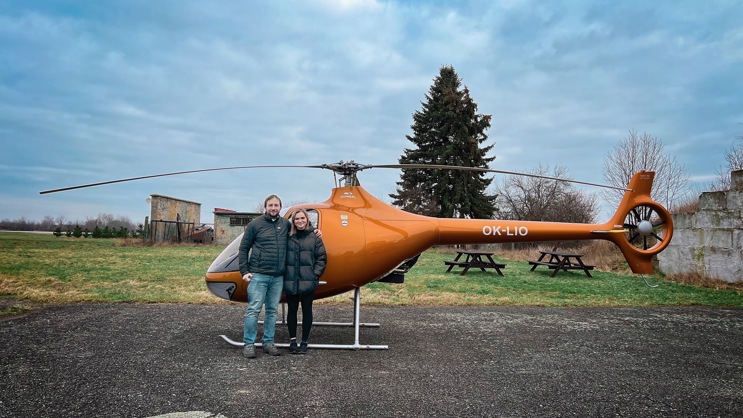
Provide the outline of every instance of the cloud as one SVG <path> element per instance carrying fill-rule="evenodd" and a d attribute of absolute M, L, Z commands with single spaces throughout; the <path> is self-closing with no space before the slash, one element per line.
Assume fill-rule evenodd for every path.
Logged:
<path fill-rule="evenodd" d="M 278 193 L 290 200 L 317 201 L 328 197 L 333 174 L 298 170 L 219 172 L 121 184 L 39 198 L 38 190 L 156 173 L 244 165 L 305 165 L 347 160 L 376 164 L 395 163 L 407 146 L 413 117 L 442 65 L 453 65 L 483 113 L 494 115 L 489 137 L 494 142 L 495 168 L 526 172 L 542 164 L 563 164 L 573 178 L 600 183 L 604 155 L 631 130 L 661 138 L 697 182 L 710 177 L 724 161 L 723 152 L 741 132 L 742 105 L 740 8 L 732 1 L 703 6 L 694 1 L 665 4 L 632 1 L 604 4 L 580 1 L 557 4 L 529 1 L 496 2 L 302 1 L 276 2 L 129 2 L 86 3 L 33 1 L 8 4 L 0 13 L 0 54 L 6 58 L 0 65 L 0 219 L 38 212 L 68 210 L 70 218 L 90 215 L 91 210 L 139 215 L 148 213 L 141 202 L 152 192 L 204 203 L 202 218 L 209 219 L 212 208 L 251 209 L 269 193 Z M 373 170 L 362 173 L 361 182 L 380 198 L 395 190 L 396 170 Z"/>

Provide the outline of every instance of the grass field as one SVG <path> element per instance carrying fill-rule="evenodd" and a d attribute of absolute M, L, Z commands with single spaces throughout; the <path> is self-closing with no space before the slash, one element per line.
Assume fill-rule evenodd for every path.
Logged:
<path fill-rule="evenodd" d="M 204 273 L 223 248 L 209 245 L 164 245 L 146 246 L 137 241 L 59 237 L 47 234 L 0 232 L 0 299 L 31 303 L 122 302 L 161 303 L 228 303 L 212 295 L 205 287 Z M 362 295 L 363 304 L 406 305 L 518 305 L 541 306 L 668 306 L 676 305 L 743 306 L 743 292 L 741 288 L 715 289 L 666 281 L 657 276 L 649 277 L 648 282 L 660 284 L 655 288 L 648 287 L 641 277 L 630 274 L 596 270 L 591 279 L 579 271 L 561 272 L 553 279 L 547 269 L 529 272 L 528 258 L 512 259 L 520 253 L 497 253 L 498 258 L 507 264 L 503 278 L 490 271 L 485 273 L 471 270 L 464 277 L 456 273 L 445 273 L 444 261 L 453 257 L 450 250 L 433 249 L 423 253 L 418 263 L 406 276 L 404 284 L 373 283 L 364 287 Z M 349 294 L 321 300 L 317 303 L 351 303 Z M 17 313 L 19 308 L 14 305 L 3 309 L 4 313 Z M 589 255 L 587 261 L 595 265 Z"/>

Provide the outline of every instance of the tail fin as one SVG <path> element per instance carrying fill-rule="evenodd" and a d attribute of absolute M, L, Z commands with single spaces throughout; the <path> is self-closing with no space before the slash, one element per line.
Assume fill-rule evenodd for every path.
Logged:
<path fill-rule="evenodd" d="M 673 223 L 669 212 L 661 204 L 651 199 L 651 190 L 655 173 L 650 171 L 639 171 L 632 177 L 616 212 L 608 224 L 610 234 L 607 238 L 619 247 L 633 272 L 641 274 L 649 274 L 653 272 L 652 258 L 666 248 L 670 242 L 673 231 Z"/>

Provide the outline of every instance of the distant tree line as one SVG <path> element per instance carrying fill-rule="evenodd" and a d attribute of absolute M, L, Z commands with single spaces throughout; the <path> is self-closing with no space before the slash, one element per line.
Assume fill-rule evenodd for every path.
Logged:
<path fill-rule="evenodd" d="M 99 238 L 120 238 L 140 236 L 143 230 L 143 224 L 135 225 L 128 217 L 116 217 L 110 214 L 100 214 L 94 218 L 88 217 L 83 221 L 76 220 L 72 221 L 68 220 L 63 216 L 54 217 L 46 216 L 42 221 L 35 221 L 29 220 L 24 217 L 14 220 L 4 219 L 0 221 L 0 230 L 23 231 L 38 231 L 51 232 L 58 236 L 86 237 Z"/>
<path fill-rule="evenodd" d="M 107 226 L 101 229 L 100 227 L 96 226 L 92 232 L 86 228 L 84 229 L 77 225 L 74 228 L 63 231 L 61 227 L 57 227 L 53 232 L 55 236 L 59 237 L 63 235 L 69 237 L 73 237 L 78 238 L 82 237 L 87 238 L 125 238 L 130 237 L 134 238 L 141 237 L 143 233 L 143 225 L 140 224 L 137 230 L 130 230 L 122 226 L 118 230 Z"/>

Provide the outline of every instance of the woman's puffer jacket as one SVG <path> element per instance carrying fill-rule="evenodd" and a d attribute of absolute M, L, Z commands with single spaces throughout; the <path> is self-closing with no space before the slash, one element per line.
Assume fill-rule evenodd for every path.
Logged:
<path fill-rule="evenodd" d="M 311 230 L 298 231 L 295 235 L 290 236 L 287 243 L 286 268 L 284 275 L 284 293 L 294 295 L 312 293 L 316 288 L 318 284 L 319 278 L 324 272 L 326 267 L 327 259 L 326 251 L 322 240 L 315 235 Z"/>

